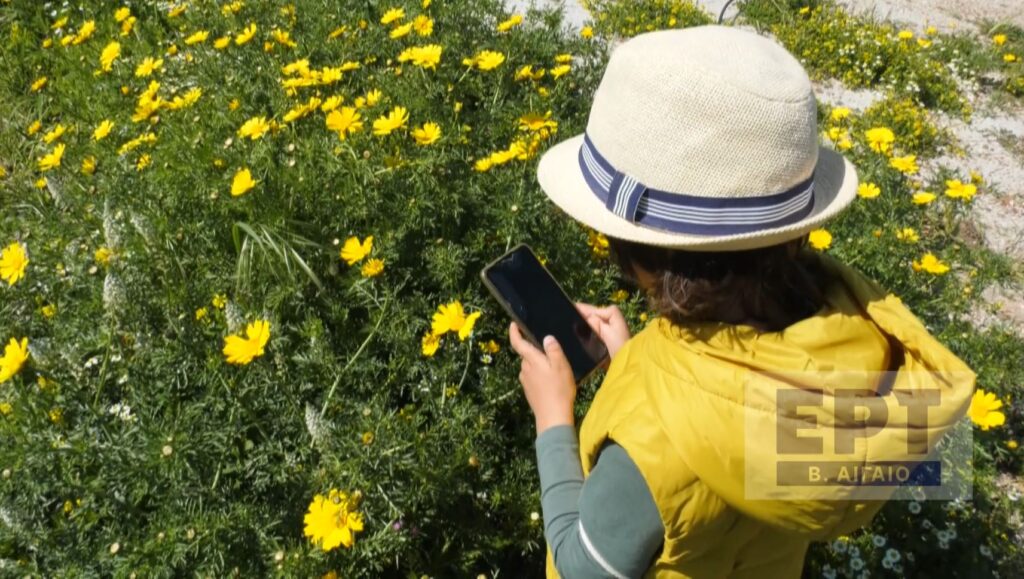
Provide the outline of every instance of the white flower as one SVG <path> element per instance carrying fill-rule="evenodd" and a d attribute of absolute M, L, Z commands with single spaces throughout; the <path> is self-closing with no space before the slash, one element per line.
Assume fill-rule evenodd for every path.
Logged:
<path fill-rule="evenodd" d="M 137 416 L 133 415 L 129 405 L 120 402 L 113 405 L 108 409 L 108 413 L 115 416 L 121 420 L 127 422 L 133 422 L 137 420 Z"/>

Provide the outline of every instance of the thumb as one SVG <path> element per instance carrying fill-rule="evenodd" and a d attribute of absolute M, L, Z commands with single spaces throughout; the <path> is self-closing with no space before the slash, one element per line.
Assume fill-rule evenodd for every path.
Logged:
<path fill-rule="evenodd" d="M 549 335 L 544 338 L 543 343 L 544 349 L 549 358 L 552 362 L 565 359 L 564 354 L 560 345 L 554 336 Z"/>

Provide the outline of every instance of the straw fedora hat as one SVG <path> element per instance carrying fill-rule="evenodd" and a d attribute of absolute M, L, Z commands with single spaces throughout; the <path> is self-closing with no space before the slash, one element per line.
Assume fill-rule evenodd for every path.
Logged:
<path fill-rule="evenodd" d="M 778 43 L 751 31 L 729 26 L 710 25 L 645 33 L 615 46 L 593 100 L 585 132 L 556 144 L 539 159 L 538 180 L 547 197 L 573 218 L 609 236 L 655 246 L 708 251 L 732 251 L 773 245 L 801 236 L 836 215 L 855 198 L 858 182 L 855 167 L 840 154 L 819 145 L 816 102 L 811 83 L 802 65 Z"/>

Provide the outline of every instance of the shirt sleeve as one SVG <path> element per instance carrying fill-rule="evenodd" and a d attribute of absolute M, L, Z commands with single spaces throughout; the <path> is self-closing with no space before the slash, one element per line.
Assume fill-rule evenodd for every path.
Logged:
<path fill-rule="evenodd" d="M 607 445 L 601 452 L 597 463 L 584 481 L 577 437 L 573 426 L 564 425 L 548 429 L 538 436 L 536 446 L 541 484 L 541 502 L 546 540 L 551 548 L 555 566 L 564 579 L 619 578 L 640 577 L 647 571 L 662 544 L 664 529 L 656 504 L 639 470 L 622 447 L 613 443 Z"/>

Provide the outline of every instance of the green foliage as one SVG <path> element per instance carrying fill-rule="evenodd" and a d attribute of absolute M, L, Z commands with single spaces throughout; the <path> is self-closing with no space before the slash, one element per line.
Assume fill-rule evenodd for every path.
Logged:
<path fill-rule="evenodd" d="M 581 4 L 594 16 L 594 28 L 597 33 L 606 38 L 628 38 L 645 32 L 662 29 L 679 28 L 709 24 L 713 22 L 712 16 L 700 6 L 690 0 L 642 0 L 631 2 L 622 2 L 615 0 L 582 0 Z"/>
<path fill-rule="evenodd" d="M 743 16 L 749 22 L 768 29 L 818 78 L 835 78 L 852 87 L 872 87 L 910 98 L 920 105 L 967 116 L 971 112 L 967 100 L 960 95 L 956 79 L 950 68 L 956 64 L 945 59 L 940 50 L 942 39 L 934 36 L 922 38 L 900 38 L 898 29 L 889 23 L 877 22 L 851 14 L 831 1 L 807 2 L 796 0 L 780 3 L 773 0 L 746 0 L 742 5 Z"/>

